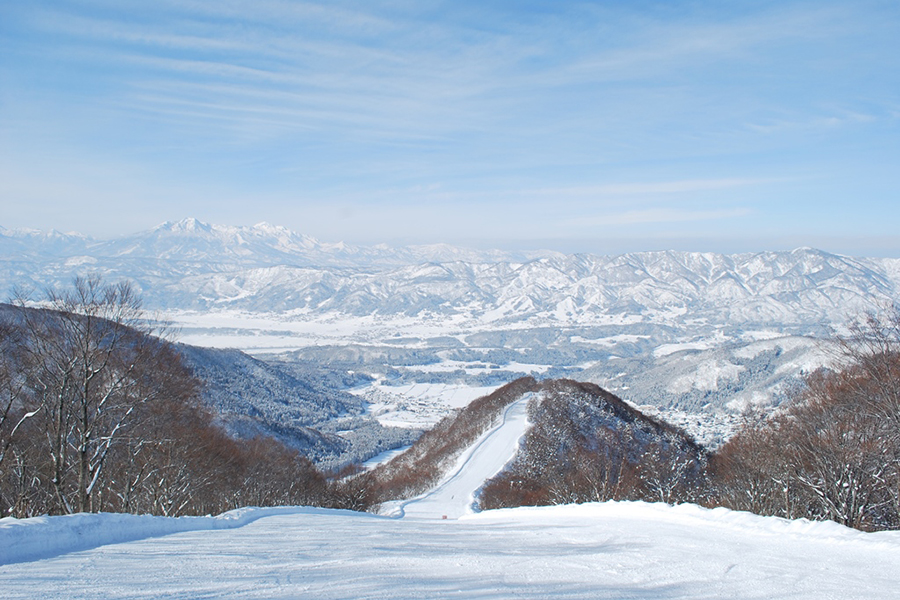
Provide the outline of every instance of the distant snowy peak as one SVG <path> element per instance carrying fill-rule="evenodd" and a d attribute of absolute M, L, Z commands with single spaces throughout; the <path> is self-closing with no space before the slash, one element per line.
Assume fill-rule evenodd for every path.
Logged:
<path fill-rule="evenodd" d="M 313 249 L 323 245 L 312 237 L 294 232 L 284 227 L 262 222 L 252 226 L 231 226 L 206 223 L 193 218 L 188 218 L 177 222 L 166 222 L 150 230 L 148 237 L 173 237 L 222 242 L 246 246 L 256 243 L 298 251 Z M 143 237 L 141 233 L 137 237 Z"/>
<path fill-rule="evenodd" d="M 152 231 L 193 234 L 200 232 L 210 232 L 213 228 L 208 224 L 204 223 L 194 218 L 187 218 L 180 221 L 174 222 L 167 221 L 152 229 Z"/>
<path fill-rule="evenodd" d="M 232 265 L 246 267 L 258 267 L 281 264 L 309 264 L 309 253 L 328 251 L 327 246 L 308 236 L 296 233 L 282 227 L 261 223 L 250 227 L 218 225 L 206 223 L 193 218 L 189 218 L 175 222 L 166 222 L 148 231 L 100 243 L 93 250 L 95 255 L 113 258 L 120 257 L 161 260 L 186 260 L 216 265 Z"/>
<path fill-rule="evenodd" d="M 218 271 L 229 267 L 260 268 L 285 265 L 292 266 L 380 268 L 432 262 L 439 263 L 460 261 L 478 263 L 525 260 L 557 254 L 548 252 L 513 253 L 496 250 L 475 250 L 444 244 L 417 245 L 394 248 L 385 244 L 370 246 L 356 246 L 341 242 L 324 242 L 281 226 L 263 222 L 250 226 L 232 226 L 206 223 L 195 218 L 187 218 L 179 221 L 167 221 L 149 230 L 110 240 L 95 240 L 74 234 L 47 233 L 31 230 L 11 231 L 0 228 L 0 252 L 66 258 L 74 254 L 86 254 L 95 258 L 113 258 L 173 261 L 188 261 L 216 266 Z"/>
<path fill-rule="evenodd" d="M 90 238 L 74 232 L 64 233 L 56 230 L 44 231 L 26 228 L 16 229 L 7 229 L 0 226 L 0 254 L 7 255 L 15 254 L 31 256 L 69 256 L 83 253 L 94 240 Z"/>
<path fill-rule="evenodd" d="M 23 239 L 40 239 L 44 240 L 51 239 L 78 240 L 88 240 L 91 239 L 77 232 L 60 232 L 54 229 L 47 231 L 39 230 L 31 228 L 20 228 L 10 229 L 0 226 L 0 237 L 16 238 Z"/>

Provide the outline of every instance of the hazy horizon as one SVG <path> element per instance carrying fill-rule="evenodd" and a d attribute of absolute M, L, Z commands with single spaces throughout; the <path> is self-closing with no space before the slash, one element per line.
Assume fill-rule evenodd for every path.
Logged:
<path fill-rule="evenodd" d="M 660 251 L 711 252 L 721 254 L 735 254 L 788 251 L 809 248 L 840 255 L 877 258 L 900 258 L 900 251 L 887 251 L 896 240 L 889 237 L 883 239 L 849 240 L 819 239 L 819 243 L 794 245 L 790 239 L 730 240 L 728 249 L 715 249 L 721 243 L 717 240 L 677 239 L 662 238 L 653 240 L 631 239 L 536 239 L 524 241 L 494 240 L 494 244 L 481 240 L 463 240 L 453 243 L 438 241 L 430 242 L 435 244 L 446 243 L 457 247 L 478 250 L 497 250 L 513 252 L 546 251 L 573 254 L 615 255 L 619 254 Z M 75 230 L 42 229 L 25 227 L 9 228 L 0 223 L 0 234 L 27 231 L 81 235 L 98 242 L 116 240 L 143 233 L 176 221 L 169 220 L 143 230 L 122 232 L 112 235 L 93 235 Z M 425 245 L 429 242 L 395 240 L 393 244 L 377 239 L 350 244 L 357 246 L 375 246 L 384 244 L 395 247 Z M 206 225 L 225 227 L 252 227 L 263 223 L 283 227 L 279 224 L 266 222 L 234 224 L 197 221 Z M 351 243 L 341 239 L 323 239 L 311 236 L 319 242 L 327 244 Z M 853 252 L 852 248 L 866 246 L 873 250 L 868 253 Z M 302 231 L 290 230 L 297 234 L 309 235 Z"/>

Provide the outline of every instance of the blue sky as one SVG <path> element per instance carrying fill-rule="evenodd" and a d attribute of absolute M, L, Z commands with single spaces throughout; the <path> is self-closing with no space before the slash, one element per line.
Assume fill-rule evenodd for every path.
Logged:
<path fill-rule="evenodd" d="M 894 2 L 744 2 L 372 1 L 368 2 L 38 0 L 0 3 L 0 226 L 77 231 L 103 237 L 122 235 L 188 216 L 223 224 L 276 223 L 327 241 L 408 243 L 439 242 L 510 248 L 542 247 L 603 253 L 669 248 L 731 252 L 811 246 L 853 254 L 900 256 L 900 3 Z"/>

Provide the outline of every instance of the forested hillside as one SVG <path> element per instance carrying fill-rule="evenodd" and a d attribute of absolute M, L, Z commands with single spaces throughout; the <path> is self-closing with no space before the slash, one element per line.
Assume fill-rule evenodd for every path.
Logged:
<path fill-rule="evenodd" d="M 453 464 L 459 454 L 496 423 L 505 406 L 531 393 L 528 409 L 530 427 L 512 463 L 499 475 L 484 486 L 479 501 L 481 509 L 528 505 L 557 504 L 614 499 L 639 499 L 669 502 L 686 501 L 705 490 L 706 452 L 688 436 L 676 428 L 649 417 L 593 384 L 562 380 L 537 381 L 532 378 L 522 378 L 500 388 L 490 395 L 475 401 L 455 415 L 446 418 L 419 439 L 409 450 L 363 477 L 375 503 L 412 497 L 433 487 Z"/>
<path fill-rule="evenodd" d="M 80 512 L 132 512 L 169 515 L 218 513 L 238 506 L 286 504 L 345 505 L 340 485 L 330 484 L 307 458 L 272 437 L 260 435 L 237 441 L 217 424 L 221 419 L 200 400 L 203 383 L 184 363 L 177 347 L 159 336 L 144 316 L 139 299 L 128 284 L 106 285 L 98 278 L 76 279 L 73 289 L 47 295 L 48 310 L 0 304 L 0 509 L 3 515 L 26 516 Z"/>
<path fill-rule="evenodd" d="M 214 412 L 216 419 L 233 438 L 250 439 L 261 436 L 275 438 L 308 458 L 324 469 L 339 469 L 351 463 L 360 463 L 383 451 L 410 444 L 422 433 L 416 429 L 382 426 L 377 420 L 365 414 L 365 402 L 345 390 L 369 378 L 309 362 L 283 362 L 257 359 L 237 350 L 203 348 L 180 344 L 175 348 L 193 375 L 201 381 L 201 397 L 204 404 Z"/>
<path fill-rule="evenodd" d="M 460 452 L 494 424 L 504 407 L 530 393 L 528 412 L 530 425 L 512 462 L 479 490 L 479 509 L 611 500 L 638 500 L 719 506 L 794 519 L 831 520 L 863 530 L 897 529 L 900 525 L 900 309 L 884 315 L 872 315 L 850 327 L 851 334 L 833 342 L 841 352 L 833 369 L 821 369 L 807 375 L 803 385 L 787 395 L 784 404 L 775 413 L 747 412 L 740 432 L 714 453 L 702 447 L 680 429 L 649 416 L 594 384 L 563 380 L 519 379 L 442 421 L 411 448 L 391 462 L 360 478 L 374 503 L 411 497 L 431 488 L 453 464 Z"/>
<path fill-rule="evenodd" d="M 851 327 L 851 335 L 838 340 L 843 360 L 841 368 L 818 371 L 807 377 L 806 384 L 781 411 L 769 416 L 748 414 L 742 429 L 719 450 L 714 458 L 712 473 L 716 502 L 731 508 L 790 518 L 826 519 L 863 530 L 900 529 L 900 308 L 896 307 L 886 315 L 872 315 Z"/>
<path fill-rule="evenodd" d="M 545 381 L 528 408 L 531 425 L 512 464 L 483 488 L 479 504 L 484 509 L 529 505 L 561 504 L 611 500 L 639 500 L 671 502 L 698 501 L 702 496 L 707 458 L 705 451 L 686 434 L 674 427 L 649 417 L 596 385 L 568 380 Z"/>

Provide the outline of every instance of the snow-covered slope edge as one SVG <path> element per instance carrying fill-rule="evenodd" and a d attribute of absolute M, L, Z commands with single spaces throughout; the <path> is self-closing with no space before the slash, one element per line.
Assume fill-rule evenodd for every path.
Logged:
<path fill-rule="evenodd" d="M 885 549 L 895 552 L 900 550 L 900 531 L 864 532 L 841 525 L 832 521 L 813 521 L 803 518 L 793 520 L 770 516 L 762 516 L 747 512 L 731 510 L 723 507 L 708 508 L 688 503 L 674 505 L 658 502 L 628 501 L 607 501 L 539 507 L 523 507 L 491 510 L 464 515 L 460 520 L 484 523 L 544 522 L 572 520 L 578 522 L 588 522 L 601 519 L 638 519 L 646 523 L 675 523 L 695 528 L 715 529 L 778 538 L 784 536 L 814 538 L 818 540 L 840 543 L 864 542 L 868 544 L 876 542 Z"/>
<path fill-rule="evenodd" d="M 107 513 L 33 517 L 26 519 L 5 518 L 0 520 L 0 565 L 44 559 L 63 554 L 90 549 L 105 545 L 132 541 L 187 531 L 231 529 L 244 526 L 258 519 L 269 516 L 319 511 L 323 509 L 296 507 L 270 507 L 266 508 L 248 507 L 230 511 L 217 516 L 178 517 L 174 518 L 157 516 Z"/>

